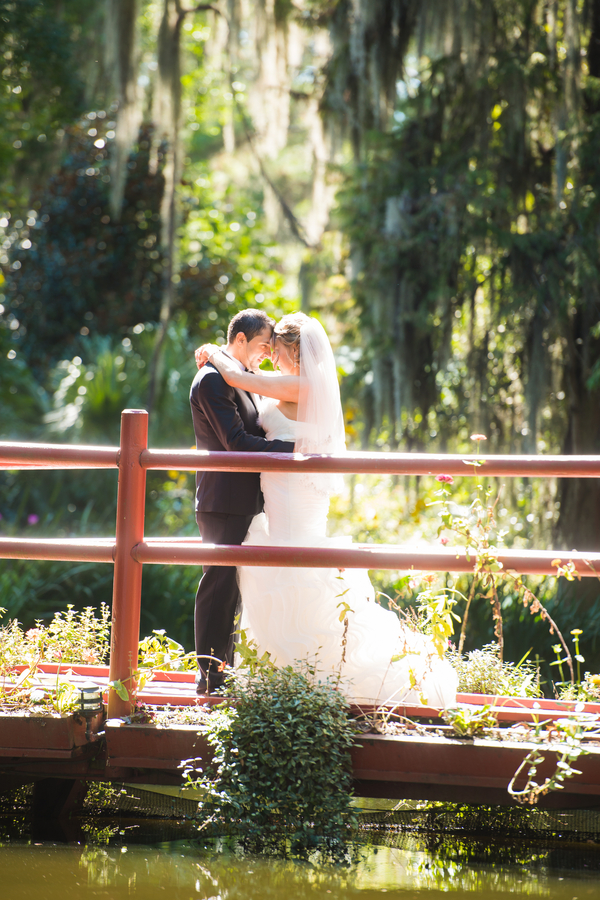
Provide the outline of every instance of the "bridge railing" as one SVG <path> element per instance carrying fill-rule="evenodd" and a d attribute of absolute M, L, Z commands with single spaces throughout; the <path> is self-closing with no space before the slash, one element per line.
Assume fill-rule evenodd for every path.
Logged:
<path fill-rule="evenodd" d="M 118 468 L 118 487 L 115 537 L 102 538 L 55 539 L 0 537 L 0 558 L 102 562 L 114 564 L 110 680 L 124 683 L 129 697 L 123 701 L 113 689 L 109 693 L 109 716 L 128 715 L 135 701 L 141 598 L 143 564 L 284 566 L 297 567 L 381 569 L 454 572 L 473 572 L 473 557 L 458 549 L 405 550 L 389 545 L 359 545 L 347 548 L 204 545 L 200 538 L 153 538 L 144 536 L 146 470 L 278 471 L 410 475 L 472 475 L 482 456 L 351 452 L 338 456 L 304 456 L 296 454 L 218 452 L 148 449 L 148 413 L 144 410 L 126 410 L 122 412 L 120 447 L 108 447 L 0 442 L 0 469 L 71 469 Z M 487 477 L 524 477 L 600 478 L 600 456 L 534 456 L 485 455 L 479 472 Z M 497 555 L 505 570 L 538 575 L 556 573 L 555 560 L 572 561 L 580 576 L 595 576 L 600 570 L 600 554 L 557 551 L 504 550 Z"/>

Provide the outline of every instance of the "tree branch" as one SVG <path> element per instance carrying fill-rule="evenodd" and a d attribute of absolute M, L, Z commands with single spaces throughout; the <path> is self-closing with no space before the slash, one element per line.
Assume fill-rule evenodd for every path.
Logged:
<path fill-rule="evenodd" d="M 212 11 L 220 16 L 224 14 L 216 7 L 210 4 L 202 4 L 190 9 L 180 9 L 180 16 L 183 17 L 189 14 L 192 14 L 203 11 Z"/>

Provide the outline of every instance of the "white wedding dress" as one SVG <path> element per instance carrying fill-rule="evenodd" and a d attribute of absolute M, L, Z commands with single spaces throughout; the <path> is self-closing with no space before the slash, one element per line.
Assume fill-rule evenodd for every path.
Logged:
<path fill-rule="evenodd" d="M 238 571 L 243 610 L 241 626 L 257 644 L 261 654 L 267 650 L 277 666 L 286 666 L 303 659 L 315 664 L 320 677 L 341 675 L 342 690 L 355 703 L 420 703 L 445 708 L 456 703 L 457 675 L 448 661 L 439 657 L 431 641 L 422 635 L 402 625 L 397 615 L 377 604 L 367 571 L 308 568 L 240 567 Z M 331 546 L 348 545 L 349 538 L 327 538 L 328 495 L 307 475 L 264 471 L 261 480 L 266 512 L 254 518 L 245 541 L 246 545 Z M 261 423 L 268 439 L 297 440 L 303 425 L 284 416 L 274 400 L 263 400 L 261 408 Z M 348 619 L 344 652 L 344 609 Z"/>

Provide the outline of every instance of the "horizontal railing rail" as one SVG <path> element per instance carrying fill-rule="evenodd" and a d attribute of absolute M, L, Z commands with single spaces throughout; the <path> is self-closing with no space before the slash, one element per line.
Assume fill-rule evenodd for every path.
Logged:
<path fill-rule="evenodd" d="M 393 545 L 371 544 L 356 544 L 351 548 L 342 547 L 250 546 L 205 544 L 200 538 L 147 538 L 131 548 L 131 557 L 140 564 L 153 564 L 284 567 L 347 568 L 433 572 L 472 573 L 478 566 L 473 551 L 468 554 L 461 548 L 439 549 L 403 549 Z M 117 555 L 115 538 L 69 539 L 0 538 L 0 559 L 18 559 L 113 563 Z M 549 575 L 557 573 L 557 564 L 573 563 L 574 571 L 581 577 L 600 577 L 600 554 L 558 551 L 500 550 L 495 556 L 507 572 L 529 575 Z"/>
<path fill-rule="evenodd" d="M 118 468 L 120 448 L 116 447 L 93 446 L 87 445 L 70 445 L 35 443 L 20 443 L 0 442 L 0 469 L 36 468 L 41 469 Z"/>
<path fill-rule="evenodd" d="M 348 452 L 341 455 L 315 455 L 211 451 L 147 450 L 141 454 L 140 463 L 144 469 L 191 471 L 203 470 L 224 471 L 284 471 L 300 473 L 380 474 L 432 476 L 439 474 L 470 477 L 476 468 L 481 476 L 523 477 L 600 478 L 600 456 L 569 456 L 449 455 L 410 453 L 388 453 Z"/>
<path fill-rule="evenodd" d="M 20 559 L 83 562 L 114 563 L 116 551 L 116 543 L 115 538 L 64 538 L 57 539 L 37 538 L 0 537 L 0 559 Z"/>
<path fill-rule="evenodd" d="M 472 573 L 478 566 L 473 552 L 467 554 L 463 549 L 439 550 L 415 550 L 364 544 L 351 548 L 333 547 L 253 546 L 205 545 L 180 542 L 176 546 L 158 539 L 144 541 L 132 548 L 132 557 L 141 563 L 156 564 L 246 566 L 331 568 L 353 568 L 371 570 L 396 570 L 422 572 L 435 572 Z M 578 574 L 591 577 L 600 576 L 600 554 L 541 552 L 507 550 L 498 552 L 497 558 L 507 572 L 535 575 L 557 574 L 557 560 L 563 563 L 572 562 Z"/>
<path fill-rule="evenodd" d="M 433 476 L 440 474 L 469 477 L 477 470 L 480 475 L 489 477 L 600 478 L 600 456 L 530 455 L 498 455 L 348 452 L 341 455 L 315 455 L 162 449 L 158 450 L 145 449 L 140 453 L 140 465 L 147 470 L 197 471 L 202 470 L 236 472 L 287 471 L 301 473 L 379 474 Z M 119 468 L 120 447 L 0 442 L 0 469 L 36 469 Z"/>
<path fill-rule="evenodd" d="M 339 456 L 199 451 L 195 450 L 152 450 L 147 448 L 147 413 L 143 410 L 123 411 L 120 447 L 64 445 L 40 443 L 0 442 L 0 469 L 40 470 L 118 468 L 119 480 L 115 537 L 100 538 L 44 538 L 0 537 L 0 558 L 17 559 L 79 561 L 114 564 L 113 600 L 110 679 L 125 686 L 129 696 L 126 702 L 112 689 L 109 695 L 109 716 L 129 715 L 136 696 L 135 674 L 139 636 L 142 565 L 152 564 L 385 569 L 407 571 L 473 572 L 477 565 L 476 556 L 461 549 L 416 549 L 385 545 L 359 544 L 352 547 L 235 546 L 204 544 L 199 537 L 160 538 L 144 537 L 146 470 L 255 472 L 282 471 L 288 472 L 434 476 L 444 474 L 456 477 L 600 478 L 600 456 L 548 456 L 347 452 Z M 506 572 L 536 575 L 556 574 L 558 564 L 571 563 L 581 577 L 596 577 L 600 572 L 600 553 L 516 550 L 508 549 L 498 552 L 498 559 Z"/>

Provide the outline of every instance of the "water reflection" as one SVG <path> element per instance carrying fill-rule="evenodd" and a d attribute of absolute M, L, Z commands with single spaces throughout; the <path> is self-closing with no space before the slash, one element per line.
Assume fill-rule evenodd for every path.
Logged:
<path fill-rule="evenodd" d="M 63 900 L 95 898 L 133 898 L 181 900 L 299 900 L 319 898 L 326 900 L 356 896 L 381 899 L 381 894 L 409 898 L 435 898 L 444 894 L 471 894 L 480 898 L 495 898 L 506 893 L 561 900 L 584 900 L 600 895 L 600 876 L 595 848 L 570 846 L 571 861 L 580 871 L 551 870 L 552 853 L 559 852 L 566 861 L 567 847 L 531 852 L 529 863 L 476 864 L 468 855 L 451 859 L 446 852 L 438 853 L 414 836 L 398 836 L 394 847 L 388 835 L 387 845 L 353 845 L 354 861 L 347 867 L 322 866 L 315 860 L 305 863 L 279 859 L 273 860 L 246 856 L 238 849 L 216 844 L 203 847 L 191 840 L 152 846 L 130 844 L 73 846 L 13 842 L 0 847 L 0 896 L 9 900 Z"/>

